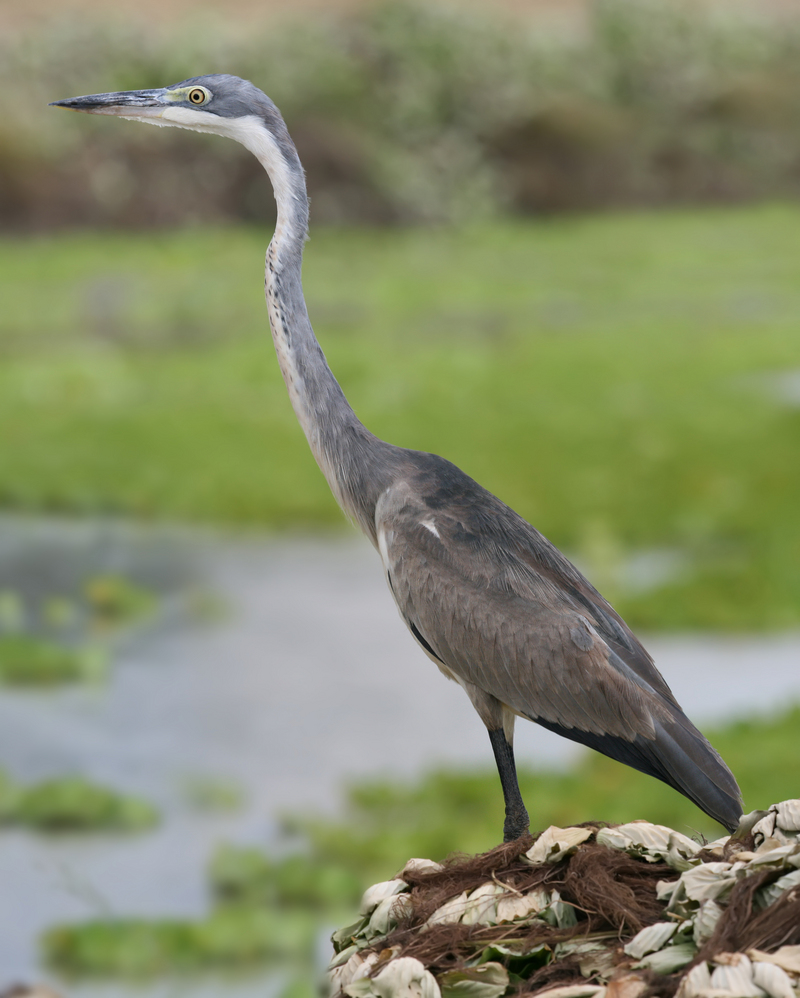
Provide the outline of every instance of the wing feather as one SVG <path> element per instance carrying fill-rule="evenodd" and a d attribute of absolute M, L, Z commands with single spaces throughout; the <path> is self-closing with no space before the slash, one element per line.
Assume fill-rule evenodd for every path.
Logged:
<path fill-rule="evenodd" d="M 737 782 L 709 743 L 686 717 L 649 655 L 615 611 L 566 558 L 527 522 L 450 463 L 431 455 L 412 452 L 407 478 L 400 475 L 376 502 L 375 531 L 394 598 L 409 627 L 447 675 L 461 680 L 479 711 L 482 697 L 664 781 L 677 788 L 732 831 L 743 809 Z"/>
<path fill-rule="evenodd" d="M 434 652 L 457 676 L 494 696 L 517 713 L 567 728 L 631 739 L 638 735 L 653 738 L 655 721 L 667 719 L 669 712 L 659 693 L 666 685 L 648 658 L 637 669 L 627 666 L 603 634 L 605 618 L 588 612 L 584 602 L 566 596 L 556 582 L 551 565 L 544 574 L 532 569 L 529 551 L 516 552 L 497 548 L 452 513 L 436 512 L 434 533 L 429 527 L 431 512 L 400 484 L 383 496 L 377 508 L 376 521 L 392 590 L 402 615 L 419 633 Z"/>

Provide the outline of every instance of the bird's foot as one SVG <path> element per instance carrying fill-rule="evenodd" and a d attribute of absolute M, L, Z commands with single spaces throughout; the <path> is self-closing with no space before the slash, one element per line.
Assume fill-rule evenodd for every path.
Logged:
<path fill-rule="evenodd" d="M 510 842 L 518 839 L 529 832 L 529 817 L 525 807 L 521 807 L 512 811 L 507 810 L 504 825 L 504 842 Z"/>

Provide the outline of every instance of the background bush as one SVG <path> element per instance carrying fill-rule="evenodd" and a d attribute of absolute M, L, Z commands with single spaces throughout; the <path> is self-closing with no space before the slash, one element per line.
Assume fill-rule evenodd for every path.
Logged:
<path fill-rule="evenodd" d="M 81 93 L 162 86 L 193 75 L 224 71 L 250 78 L 274 98 L 287 118 L 309 176 L 314 222 L 397 223 L 454 221 L 505 212 L 536 213 L 608 206 L 742 200 L 772 195 L 797 196 L 800 186 L 800 17 L 792 14 L 739 13 L 640 0 L 599 0 L 590 7 L 587 25 L 557 35 L 540 24 L 418 3 L 391 2 L 276 27 L 274 23 L 209 31 L 186 22 L 160 33 L 114 21 L 57 20 L 0 42 L 0 82 L 15 95 L 0 124 L 0 224 L 15 229 L 44 229 L 72 225 L 149 227 L 201 221 L 260 220 L 271 211 L 272 198 L 257 162 L 241 148 L 204 136 L 130 128 L 45 110 L 46 102 Z"/>

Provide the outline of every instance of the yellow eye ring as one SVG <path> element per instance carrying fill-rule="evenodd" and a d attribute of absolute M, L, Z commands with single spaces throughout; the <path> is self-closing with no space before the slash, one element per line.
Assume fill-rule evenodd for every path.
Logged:
<path fill-rule="evenodd" d="M 205 103 L 207 99 L 207 95 L 206 91 L 200 88 L 192 88 L 188 94 L 188 101 L 193 104 L 198 105 Z"/>

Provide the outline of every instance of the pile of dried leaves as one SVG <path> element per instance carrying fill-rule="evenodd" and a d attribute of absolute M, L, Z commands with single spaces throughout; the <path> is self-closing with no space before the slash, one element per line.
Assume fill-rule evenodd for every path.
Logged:
<path fill-rule="evenodd" d="M 391 881 L 374 885 L 363 896 L 360 921 L 333 934 L 336 955 L 330 969 L 331 994 L 355 998 L 498 998 L 505 993 L 552 998 L 642 998 L 646 995 L 687 998 L 800 998 L 800 800 L 790 800 L 744 818 L 736 834 L 704 845 L 666 827 L 639 821 L 611 828 L 590 824 L 566 828 L 550 827 L 534 841 L 522 839 L 476 857 L 452 859 L 443 864 L 415 858 Z"/>

